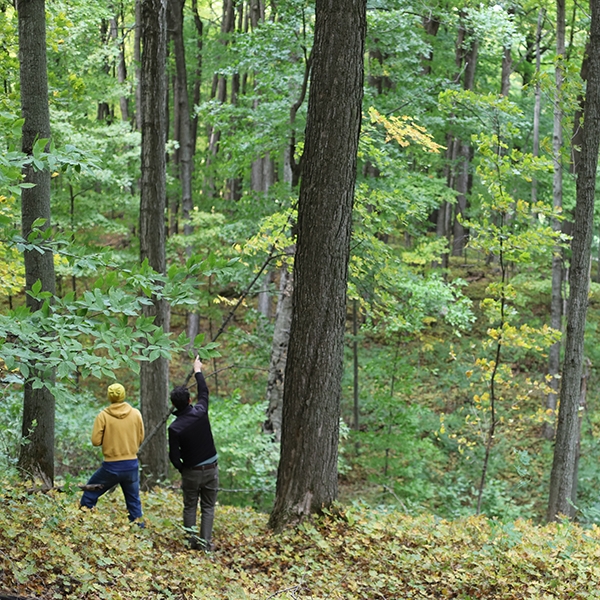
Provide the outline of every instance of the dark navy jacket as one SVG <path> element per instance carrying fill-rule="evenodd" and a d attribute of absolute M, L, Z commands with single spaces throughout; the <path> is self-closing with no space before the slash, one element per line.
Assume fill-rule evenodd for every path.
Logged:
<path fill-rule="evenodd" d="M 208 413 L 208 407 L 209 391 L 202 373 L 198 371 L 195 375 L 198 392 L 198 399 L 195 405 L 190 405 L 181 410 L 175 411 L 176 419 L 168 428 L 169 444 L 169 458 L 174 467 L 180 471 L 184 468 L 191 468 L 211 458 L 217 454 L 212 434 Z"/>

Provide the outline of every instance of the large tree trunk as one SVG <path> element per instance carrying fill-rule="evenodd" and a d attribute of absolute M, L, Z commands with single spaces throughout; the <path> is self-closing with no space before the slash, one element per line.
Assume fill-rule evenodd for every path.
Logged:
<path fill-rule="evenodd" d="M 268 524 L 277 530 L 331 504 L 337 498 L 337 469 L 341 387 L 346 309 L 346 291 L 358 138 L 360 129 L 363 89 L 363 57 L 366 26 L 366 0 L 317 0 L 312 81 L 310 90 L 301 186 L 298 209 L 298 239 L 294 273 L 293 312 L 285 380 L 281 449 L 275 503 Z"/>
<path fill-rule="evenodd" d="M 553 138 L 553 163 L 554 167 L 553 184 L 553 207 L 558 213 L 562 208 L 563 184 L 563 174 L 562 153 L 563 139 L 562 130 L 563 126 L 562 91 L 564 75 L 562 63 L 565 51 L 565 0 L 557 0 L 556 45 L 558 60 L 555 70 L 555 92 Z M 551 328 L 561 330 L 562 308 L 562 282 L 563 270 L 562 249 L 557 245 L 554 249 L 552 263 L 551 320 Z M 550 384 L 554 392 L 547 395 L 546 408 L 554 412 L 556 408 L 558 389 L 558 377 L 560 366 L 560 341 L 551 346 L 549 353 L 549 375 L 554 376 Z M 544 434 L 550 440 L 555 433 L 553 423 L 545 423 Z M 552 218 L 552 229 L 558 233 L 561 229 L 561 222 L 556 218 Z"/>
<path fill-rule="evenodd" d="M 24 119 L 22 131 L 22 151 L 29 156 L 37 139 L 50 139 L 46 47 L 45 18 L 45 0 L 20 0 L 17 4 L 18 15 L 20 78 L 22 115 Z M 24 405 L 22 425 L 22 436 L 29 441 L 21 445 L 18 466 L 23 476 L 42 480 L 46 487 L 53 486 L 54 472 L 55 400 L 48 388 L 33 389 L 31 382 L 26 382 L 24 388 Z M 37 171 L 30 165 L 24 168 L 25 182 L 35 184 L 32 188 L 22 190 L 21 201 L 22 235 L 26 240 L 36 219 L 46 219 L 43 229 L 50 227 L 50 170 Z M 43 290 L 55 294 L 55 274 L 52 250 L 45 250 L 42 254 L 36 250 L 24 251 L 26 290 L 30 290 L 39 279 Z M 27 294 L 26 301 L 32 313 L 40 308 L 40 303 Z M 50 383 L 54 382 L 54 372 L 37 375 Z M 31 365 L 33 371 L 37 366 Z"/>
<path fill-rule="evenodd" d="M 142 61 L 141 70 L 142 154 L 142 168 L 140 214 L 140 257 L 142 261 L 146 259 L 155 271 L 164 274 L 166 267 L 165 243 L 166 165 L 165 149 L 166 135 L 166 0 L 142 0 L 141 11 Z M 166 359 L 160 358 L 152 362 L 142 362 L 140 373 L 140 402 L 146 430 L 151 431 L 160 423 L 168 409 L 168 363 Z M 166 431 L 163 427 L 146 446 L 141 457 L 143 468 L 143 482 L 148 486 L 165 477 L 167 473 Z M 153 305 L 146 310 L 146 314 L 155 317 L 155 324 L 169 330 L 169 307 L 165 301 L 154 298 Z"/>
<path fill-rule="evenodd" d="M 593 234 L 593 223 L 596 175 L 600 142 L 600 0 L 592 0 L 591 5 L 592 18 L 590 31 L 589 72 L 586 95 L 581 156 L 577 178 L 577 196 L 572 244 L 572 254 L 569 279 L 570 293 L 567 314 L 567 329 L 565 345 L 565 355 L 560 396 L 560 403 L 549 495 L 548 520 L 555 520 L 561 514 L 572 516 L 573 483 L 576 477 L 576 460 L 578 435 L 578 418 L 583 357 L 585 324 L 587 314 L 591 245 Z"/>

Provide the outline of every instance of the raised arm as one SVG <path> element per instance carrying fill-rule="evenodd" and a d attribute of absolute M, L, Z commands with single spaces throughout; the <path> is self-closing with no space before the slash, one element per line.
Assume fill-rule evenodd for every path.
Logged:
<path fill-rule="evenodd" d="M 204 376 L 202 372 L 202 364 L 199 358 L 197 356 L 194 363 L 194 373 L 197 384 L 197 393 L 198 391 L 197 405 L 202 406 L 204 410 L 208 410 L 209 392 Z"/>

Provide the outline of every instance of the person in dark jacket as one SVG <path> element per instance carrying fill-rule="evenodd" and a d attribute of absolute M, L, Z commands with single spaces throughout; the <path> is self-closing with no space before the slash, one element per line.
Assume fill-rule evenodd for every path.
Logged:
<path fill-rule="evenodd" d="M 196 404 L 192 405 L 189 390 L 184 386 L 175 387 L 169 396 L 175 409 L 176 418 L 168 428 L 169 448 L 169 458 L 174 467 L 181 473 L 183 498 L 183 520 L 184 528 L 191 533 L 189 540 L 191 549 L 212 550 L 212 533 L 215 507 L 219 482 L 218 477 L 217 453 L 214 442 L 208 413 L 209 391 L 202 372 L 202 364 L 198 356 L 194 362 L 194 375 L 197 383 L 198 399 Z M 200 500 L 201 522 L 198 536 L 196 532 L 197 508 Z"/>

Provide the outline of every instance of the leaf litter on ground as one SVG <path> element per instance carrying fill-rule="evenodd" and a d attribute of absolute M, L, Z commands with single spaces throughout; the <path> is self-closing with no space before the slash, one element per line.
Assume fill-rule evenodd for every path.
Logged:
<path fill-rule="evenodd" d="M 216 512 L 213 553 L 197 552 L 186 548 L 186 535 L 181 525 L 181 499 L 175 490 L 158 488 L 143 494 L 145 529 L 128 523 L 120 491 L 104 495 L 94 511 L 79 510 L 78 495 L 58 492 L 37 493 L 6 482 L 0 494 L 0 594 L 36 598 L 136 600 L 149 598 L 218 600 L 317 599 L 429 599 L 542 600 L 572 598 L 586 600 L 600 597 L 600 528 L 584 529 L 566 521 L 540 526 L 524 520 L 504 523 L 479 516 L 446 522 L 431 515 L 411 516 L 397 512 L 383 512 L 357 506 L 342 506 L 276 535 L 267 528 L 268 515 L 250 509 L 218 505 Z"/>

